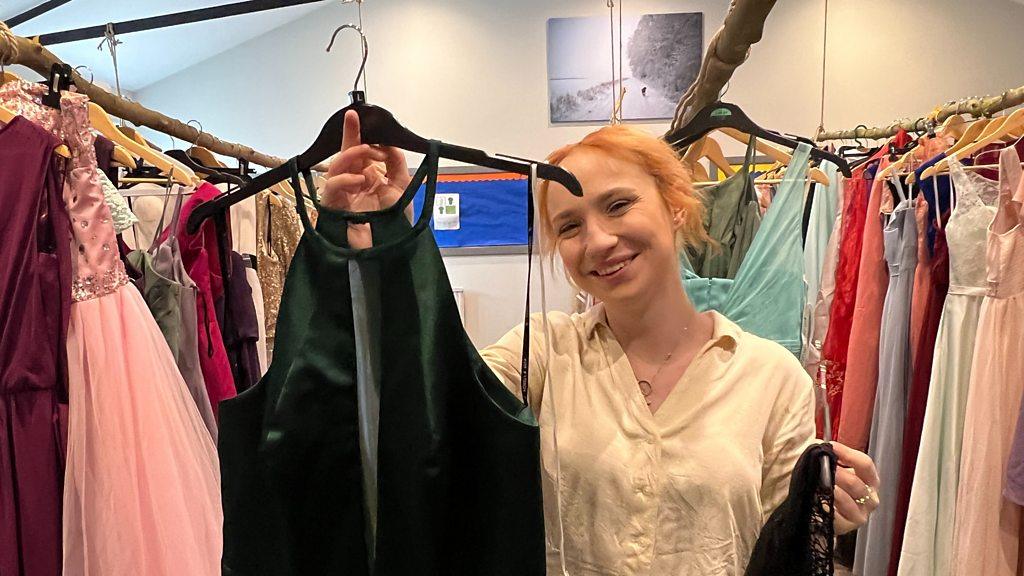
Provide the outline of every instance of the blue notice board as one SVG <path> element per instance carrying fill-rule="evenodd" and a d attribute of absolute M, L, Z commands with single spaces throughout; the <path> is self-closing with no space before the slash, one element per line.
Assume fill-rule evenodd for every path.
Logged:
<path fill-rule="evenodd" d="M 470 179 L 473 175 L 452 175 L 450 180 L 445 180 L 446 175 L 441 174 L 437 186 L 437 194 L 459 194 L 459 228 L 455 230 L 436 230 L 435 217 L 431 218 L 430 225 L 439 248 L 525 245 L 527 241 L 527 179 L 514 175 L 481 174 L 479 180 Z M 414 200 L 414 210 L 418 217 L 423 204 L 424 187 L 422 185 Z"/>

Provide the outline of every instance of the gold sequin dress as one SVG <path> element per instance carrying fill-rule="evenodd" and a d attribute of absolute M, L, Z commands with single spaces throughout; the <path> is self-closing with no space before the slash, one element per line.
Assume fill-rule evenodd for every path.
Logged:
<path fill-rule="evenodd" d="M 257 271 L 263 293 L 268 357 L 272 357 L 276 324 L 286 275 L 294 254 L 302 235 L 302 226 L 295 208 L 286 200 L 271 197 L 273 193 L 266 190 L 257 196 Z"/>

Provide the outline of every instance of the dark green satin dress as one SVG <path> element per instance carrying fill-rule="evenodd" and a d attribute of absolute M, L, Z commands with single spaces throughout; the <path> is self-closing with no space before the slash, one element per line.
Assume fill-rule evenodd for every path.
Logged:
<path fill-rule="evenodd" d="M 538 427 L 531 411 L 502 384 L 481 359 L 465 333 L 438 248 L 428 228 L 436 185 L 437 147 L 435 143 L 402 198 L 389 210 L 358 214 L 320 209 L 316 230 L 311 227 L 301 192 L 296 203 L 306 230 L 288 272 L 281 306 L 273 363 L 259 385 L 220 406 L 220 443 L 225 521 L 224 575 L 338 575 L 351 576 L 470 575 L 519 576 L 544 575 L 545 557 Z M 378 320 L 379 382 L 357 383 L 357 368 L 368 359 L 356 353 L 350 262 L 372 262 L 376 273 L 365 275 L 362 289 L 373 294 L 359 301 L 384 303 L 368 313 Z M 366 451 L 360 451 L 360 419 L 375 416 L 360 413 L 359 386 L 372 386 L 379 395 L 379 433 L 372 467 L 365 465 Z M 371 222 L 375 247 L 356 251 L 347 246 L 346 231 L 348 222 Z M 427 181 L 424 207 L 414 226 L 403 215 L 423 181 Z M 363 471 L 376 468 L 375 495 L 368 495 Z M 301 191 L 296 173 L 292 187 Z"/>

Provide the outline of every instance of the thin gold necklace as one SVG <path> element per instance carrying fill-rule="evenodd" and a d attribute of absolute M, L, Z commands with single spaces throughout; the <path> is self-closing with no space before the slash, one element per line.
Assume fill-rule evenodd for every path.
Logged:
<path fill-rule="evenodd" d="M 652 383 L 657 377 L 672 357 L 674 353 L 679 347 L 683 340 L 682 336 L 673 351 L 668 353 L 655 372 L 650 379 L 638 379 L 637 384 L 648 406 L 652 404 L 650 397 L 653 392 L 653 387 Z M 684 330 L 684 334 L 688 330 L 688 326 Z"/>

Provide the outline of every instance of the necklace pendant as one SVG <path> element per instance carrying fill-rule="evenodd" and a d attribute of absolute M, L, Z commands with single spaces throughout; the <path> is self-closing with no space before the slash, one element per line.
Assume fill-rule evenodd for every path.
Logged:
<path fill-rule="evenodd" d="M 645 398 L 649 397 L 653 393 L 653 388 L 650 382 L 646 380 L 639 380 L 638 385 L 642 394 Z"/>

